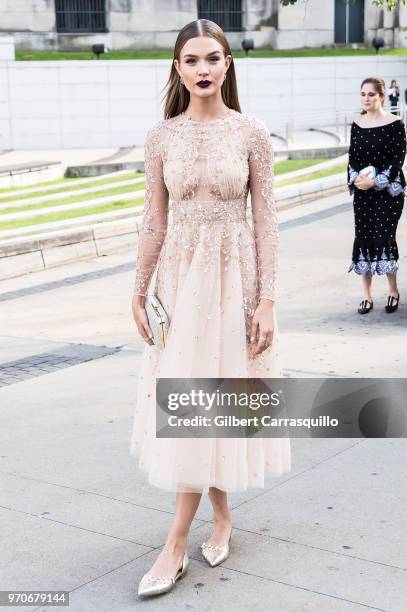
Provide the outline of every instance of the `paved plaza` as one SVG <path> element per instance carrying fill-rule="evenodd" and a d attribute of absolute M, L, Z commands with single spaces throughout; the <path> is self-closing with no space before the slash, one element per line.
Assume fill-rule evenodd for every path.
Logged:
<path fill-rule="evenodd" d="M 292 472 L 279 479 L 269 479 L 266 488 L 230 495 L 234 530 L 230 557 L 219 567 L 211 569 L 200 555 L 200 544 L 210 533 L 211 512 L 207 496 L 203 497 L 190 533 L 189 552 L 191 562 L 187 575 L 170 594 L 144 601 L 137 597 L 138 581 L 152 564 L 166 538 L 174 510 L 174 495 L 150 486 L 129 451 L 139 365 L 143 347 L 131 315 L 131 299 L 136 250 L 90 259 L 0 282 L 0 404 L 1 410 L 0 453 L 2 564 L 0 590 L 69 590 L 71 612 L 120 612 L 133 609 L 218 611 L 327 612 L 404 611 L 407 598 L 407 555 L 405 520 L 406 481 L 405 477 L 406 447 L 404 439 L 292 439 Z M 280 212 L 280 254 L 277 310 L 284 375 L 294 377 L 406 377 L 405 340 L 407 325 L 407 227 L 405 210 L 399 223 L 398 242 L 401 255 L 399 281 L 401 300 L 398 312 L 388 315 L 384 310 L 387 294 L 386 278 L 374 277 L 375 310 L 363 318 L 355 312 L 362 295 L 360 277 L 348 273 L 353 239 L 353 215 L 350 197 L 345 192 Z M 25 610 L 51 610 L 55 608 L 32 606 Z"/>

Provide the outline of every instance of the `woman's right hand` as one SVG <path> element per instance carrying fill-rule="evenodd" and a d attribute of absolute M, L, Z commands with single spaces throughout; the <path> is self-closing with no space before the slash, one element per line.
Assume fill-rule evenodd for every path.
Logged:
<path fill-rule="evenodd" d="M 139 333 L 148 345 L 154 345 L 153 339 L 153 335 L 150 328 L 148 324 L 148 320 L 144 304 L 145 304 L 145 296 L 134 294 L 132 301 L 132 309 L 133 317 L 136 323 Z"/>

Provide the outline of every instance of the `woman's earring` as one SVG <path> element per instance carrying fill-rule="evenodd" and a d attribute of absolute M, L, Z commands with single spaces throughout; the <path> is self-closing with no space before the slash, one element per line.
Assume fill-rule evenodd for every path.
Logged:
<path fill-rule="evenodd" d="M 223 83 L 224 82 L 225 82 L 227 74 L 226 72 L 224 75 Z"/>
<path fill-rule="evenodd" d="M 184 84 L 184 82 L 181 76 L 180 75 L 179 80 L 180 84 Z"/>

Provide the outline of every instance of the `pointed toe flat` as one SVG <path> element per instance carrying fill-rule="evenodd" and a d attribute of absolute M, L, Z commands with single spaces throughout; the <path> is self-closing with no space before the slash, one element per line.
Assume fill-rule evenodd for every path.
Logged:
<path fill-rule="evenodd" d="M 143 596 L 149 596 L 156 595 L 170 591 L 174 586 L 176 581 L 185 575 L 189 562 L 188 554 L 185 552 L 181 566 L 174 577 L 161 576 L 157 577 L 153 577 L 148 573 L 144 574 L 139 584 L 138 591 L 138 595 Z"/>
<path fill-rule="evenodd" d="M 203 542 L 201 546 L 202 555 L 211 567 L 214 567 L 218 565 L 228 558 L 230 550 L 229 543 L 230 543 L 231 535 L 227 544 L 223 546 L 218 546 L 210 545 L 206 542 Z"/>

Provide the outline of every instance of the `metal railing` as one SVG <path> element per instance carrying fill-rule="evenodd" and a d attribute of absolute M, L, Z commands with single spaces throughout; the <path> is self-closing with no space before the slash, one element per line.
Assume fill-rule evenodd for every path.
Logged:
<path fill-rule="evenodd" d="M 106 21 L 106 13 L 105 0 L 55 0 L 56 20 L 57 31 L 63 33 L 82 33 L 107 32 Z"/>

